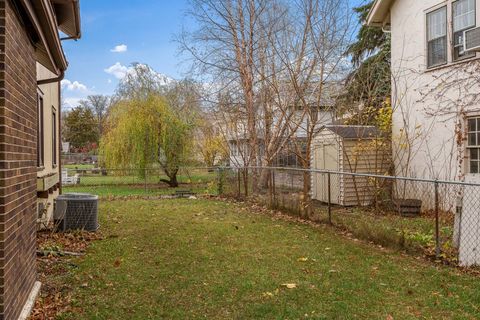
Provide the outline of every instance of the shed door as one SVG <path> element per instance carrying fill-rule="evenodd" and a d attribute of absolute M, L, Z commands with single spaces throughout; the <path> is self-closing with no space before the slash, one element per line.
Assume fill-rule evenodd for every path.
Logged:
<path fill-rule="evenodd" d="M 338 152 L 337 145 L 333 144 L 328 144 L 326 145 L 320 145 L 316 150 L 316 156 L 315 154 L 317 168 L 322 170 L 339 171 Z M 323 202 L 328 202 L 328 178 L 327 174 L 317 174 L 315 179 L 316 183 L 316 199 L 317 199 Z M 331 176 L 331 198 L 333 203 L 337 203 L 339 196 L 339 177 L 333 174 Z"/>

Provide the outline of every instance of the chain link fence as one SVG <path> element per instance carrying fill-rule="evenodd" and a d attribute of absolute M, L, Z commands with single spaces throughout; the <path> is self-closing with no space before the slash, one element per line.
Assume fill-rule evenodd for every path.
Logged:
<path fill-rule="evenodd" d="M 176 187 L 171 187 L 168 183 L 170 179 L 161 168 L 151 168 L 147 169 L 133 168 L 83 168 L 79 166 L 78 168 L 70 167 L 62 169 L 62 187 L 63 193 L 89 193 L 98 195 L 102 197 L 137 196 L 190 196 L 200 194 L 218 194 L 218 169 L 214 168 L 180 168 L 176 176 L 178 184 Z"/>
<path fill-rule="evenodd" d="M 169 179 L 161 168 L 145 169 L 120 169 L 70 168 L 62 170 L 62 187 L 64 193 L 89 193 L 105 197 L 125 196 L 188 197 L 198 195 L 219 195 L 245 201 L 252 201 L 286 213 L 316 222 L 329 224 L 351 236 L 385 246 L 416 253 L 422 253 L 435 259 L 463 266 L 480 266 L 480 184 L 463 182 L 444 181 L 355 173 L 289 168 L 201 168 L 179 168 L 177 176 L 179 186 L 172 188 L 165 181 Z"/>
<path fill-rule="evenodd" d="M 480 184 L 354 173 L 290 168 L 253 168 L 230 168 L 220 169 L 222 195 L 264 204 L 271 208 L 317 222 L 327 223 L 354 237 L 370 241 L 383 246 L 396 248 L 414 253 L 421 253 L 438 260 L 463 266 L 480 265 Z"/>

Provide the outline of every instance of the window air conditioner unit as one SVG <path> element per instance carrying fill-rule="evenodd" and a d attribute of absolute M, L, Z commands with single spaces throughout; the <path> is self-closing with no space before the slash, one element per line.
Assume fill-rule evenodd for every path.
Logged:
<path fill-rule="evenodd" d="M 475 28 L 464 31 L 464 51 L 467 52 L 471 52 L 475 51 L 480 52 L 480 27 L 476 27 L 478 28 Z"/>

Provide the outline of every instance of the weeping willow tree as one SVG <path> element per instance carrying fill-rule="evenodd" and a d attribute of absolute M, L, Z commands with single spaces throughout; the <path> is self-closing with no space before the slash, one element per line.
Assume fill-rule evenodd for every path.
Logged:
<path fill-rule="evenodd" d="M 177 175 L 180 167 L 186 163 L 190 155 L 192 144 L 192 127 L 179 117 L 171 108 L 163 97 L 156 95 L 150 95 L 145 99 L 120 100 L 111 108 L 107 122 L 107 130 L 101 141 L 100 152 L 107 167 L 135 168 L 139 170 L 138 174 L 143 176 L 147 168 L 161 167 L 168 178 L 159 180 L 166 183 L 171 187 L 178 187 Z"/>

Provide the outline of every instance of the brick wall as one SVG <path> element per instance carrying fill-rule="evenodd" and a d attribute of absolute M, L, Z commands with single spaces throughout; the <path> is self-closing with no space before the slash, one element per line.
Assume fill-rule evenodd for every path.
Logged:
<path fill-rule="evenodd" d="M 34 54 L 34 49 L 29 40 L 26 31 L 19 20 L 13 9 L 12 3 L 8 0 L 0 0 L 0 159 L 0 319 L 16 320 L 19 315 L 36 280 L 35 263 L 36 212 L 35 208 L 36 198 L 36 130 L 37 114 L 36 107 L 36 70 Z"/>

